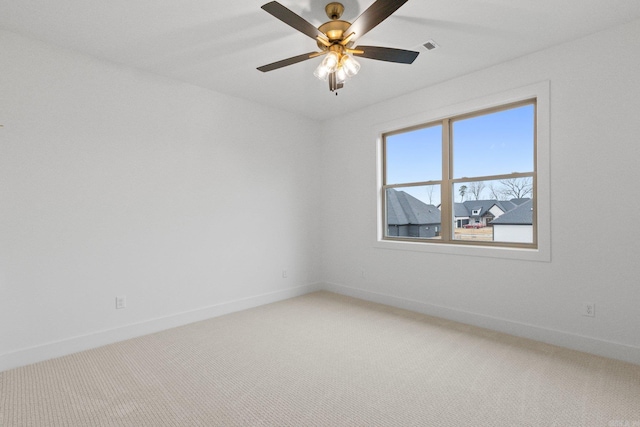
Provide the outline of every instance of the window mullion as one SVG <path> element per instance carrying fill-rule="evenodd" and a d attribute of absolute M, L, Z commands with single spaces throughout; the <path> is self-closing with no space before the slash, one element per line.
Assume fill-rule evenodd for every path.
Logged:
<path fill-rule="evenodd" d="M 441 198 L 441 237 L 443 242 L 449 242 L 452 238 L 452 219 L 453 215 L 452 210 L 452 196 L 451 172 L 451 148 L 450 139 L 451 131 L 449 119 L 444 119 L 442 123 L 442 175 Z"/>

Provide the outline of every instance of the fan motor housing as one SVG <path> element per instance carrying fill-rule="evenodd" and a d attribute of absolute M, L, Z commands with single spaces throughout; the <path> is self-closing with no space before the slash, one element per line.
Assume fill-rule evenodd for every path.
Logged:
<path fill-rule="evenodd" d="M 318 29 L 327 36 L 330 42 L 338 41 L 342 40 L 344 36 L 344 32 L 351 26 L 351 23 L 341 20 L 332 20 L 321 25 Z"/>

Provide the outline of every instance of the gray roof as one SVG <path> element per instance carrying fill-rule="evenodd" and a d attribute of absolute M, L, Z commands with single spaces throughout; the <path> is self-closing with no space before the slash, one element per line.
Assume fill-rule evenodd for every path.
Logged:
<path fill-rule="evenodd" d="M 495 199 L 489 199 L 487 200 L 469 200 L 459 203 L 454 203 L 454 217 L 469 217 L 478 218 L 484 216 L 488 210 L 495 205 L 499 207 L 504 213 L 516 207 L 516 204 L 509 201 L 499 201 Z M 481 209 L 478 215 L 472 215 L 472 212 L 477 209 Z"/>
<path fill-rule="evenodd" d="M 469 217 L 470 213 L 464 203 L 454 203 L 454 216 L 457 217 Z"/>
<path fill-rule="evenodd" d="M 507 212 L 491 222 L 491 224 L 504 225 L 532 225 L 533 221 L 533 214 L 532 201 L 530 198 L 529 200 L 521 204 L 515 208 Z"/>
<path fill-rule="evenodd" d="M 406 225 L 411 224 L 415 225 L 432 224 L 439 224 L 441 220 L 440 210 L 436 206 L 425 203 L 403 191 L 399 191 L 394 189 L 389 189 L 387 192 L 387 221 L 389 225 Z"/>
<path fill-rule="evenodd" d="M 532 200 L 529 198 L 523 198 L 517 199 L 516 198 L 509 200 L 499 200 L 495 199 L 479 200 L 468 200 L 458 203 L 454 203 L 454 217 L 473 217 L 475 218 L 484 216 L 491 207 L 495 205 L 505 213 L 510 211 L 522 204 Z M 480 208 L 480 213 L 477 215 L 472 215 L 473 210 Z"/>
<path fill-rule="evenodd" d="M 510 200 L 510 202 L 514 203 L 516 205 L 521 205 L 521 204 L 531 200 L 530 198 L 515 198 Z"/>

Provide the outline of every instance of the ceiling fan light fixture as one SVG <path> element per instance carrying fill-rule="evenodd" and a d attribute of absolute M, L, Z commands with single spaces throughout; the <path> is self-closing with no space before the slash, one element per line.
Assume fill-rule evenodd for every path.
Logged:
<path fill-rule="evenodd" d="M 326 81 L 329 75 L 337 71 L 340 65 L 340 54 L 334 51 L 332 51 L 327 53 L 325 57 L 321 63 L 314 72 L 314 74 L 318 79 Z"/>
<path fill-rule="evenodd" d="M 343 69 L 347 77 L 352 77 L 356 75 L 359 71 L 361 66 L 351 55 L 346 54 L 342 56 L 340 63 L 340 69 Z"/>
<path fill-rule="evenodd" d="M 330 72 L 328 68 L 326 67 L 321 63 L 317 67 L 314 72 L 314 76 L 318 78 L 320 80 L 326 81 L 331 73 Z"/>
<path fill-rule="evenodd" d="M 322 61 L 322 65 L 327 68 L 330 72 L 335 72 L 337 69 L 339 65 L 340 60 L 340 56 L 337 52 L 331 51 L 326 56 Z"/>

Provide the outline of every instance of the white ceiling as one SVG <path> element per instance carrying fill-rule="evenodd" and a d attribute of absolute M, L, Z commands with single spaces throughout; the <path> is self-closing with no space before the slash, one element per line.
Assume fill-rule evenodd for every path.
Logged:
<path fill-rule="evenodd" d="M 427 86 L 614 26 L 640 18 L 640 0 L 410 0 L 393 15 L 360 39 L 357 43 L 420 51 L 420 55 L 412 65 L 395 64 L 361 58 L 361 72 L 347 83 L 337 96 L 329 92 L 327 84 L 316 79 L 312 73 L 320 59 L 314 59 L 266 73 L 257 71 L 256 67 L 317 49 L 314 41 L 259 8 L 268 0 L 46 0 L 0 0 L 0 27 L 14 32 L 97 57 L 228 94 L 319 119 L 329 118 Z M 324 12 L 327 1 L 307 0 L 280 0 L 281 3 L 316 26 L 328 20 Z M 352 21 L 372 4 L 374 0 L 343 0 L 345 11 L 342 19 Z M 442 47 L 429 52 L 421 46 L 431 38 Z"/>

